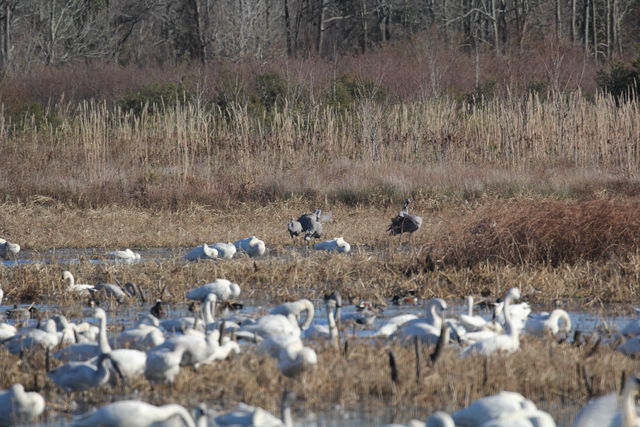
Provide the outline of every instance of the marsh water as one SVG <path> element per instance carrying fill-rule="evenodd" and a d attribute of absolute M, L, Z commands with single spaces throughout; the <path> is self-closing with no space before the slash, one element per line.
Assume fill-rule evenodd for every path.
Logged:
<path fill-rule="evenodd" d="M 297 425 L 332 425 L 339 426 L 378 425 L 396 422 L 406 422 L 418 413 L 424 413 L 423 408 L 389 408 L 385 410 L 362 408 L 347 410 L 338 407 L 319 413 L 295 413 Z M 555 306 L 532 305 L 532 312 L 551 311 L 556 308 L 562 308 L 570 314 L 574 330 L 580 330 L 585 337 L 597 332 L 605 336 L 620 329 L 634 317 L 617 313 L 629 313 L 629 307 L 607 305 L 606 308 L 588 308 L 579 300 L 558 301 Z M 7 268 L 30 263 L 48 263 L 70 264 L 86 261 L 97 263 L 115 262 L 104 257 L 105 250 L 100 248 L 66 248 L 36 251 L 30 250 L 21 251 L 19 260 L 5 260 L 2 264 Z M 386 306 L 368 326 L 353 325 L 344 329 L 344 339 L 353 340 L 375 340 L 371 335 L 382 326 L 386 320 L 396 315 L 411 313 L 422 317 L 425 309 L 424 305 L 395 305 L 388 301 Z M 141 312 L 148 312 L 149 303 L 143 305 L 134 303 L 116 307 L 108 313 L 110 326 L 118 330 L 133 325 Z M 188 249 L 182 248 L 157 247 L 140 250 L 142 261 L 162 261 L 181 257 Z M 571 406 L 546 405 L 542 403 L 539 408 L 549 412 L 555 419 L 558 426 L 569 425 L 579 408 Z M 265 313 L 269 308 L 280 302 L 254 298 L 243 300 L 244 306 L 240 313 L 250 317 Z M 447 317 L 454 317 L 467 311 L 467 307 L 462 300 L 448 300 Z M 66 425 L 69 421 L 69 414 L 64 416 L 48 410 L 46 423 L 39 425 L 55 426 Z M 167 317 L 187 316 L 191 315 L 185 303 L 169 306 Z M 323 302 L 315 300 L 316 314 L 314 323 L 327 325 L 326 313 Z M 42 317 L 47 317 L 60 312 L 61 307 L 54 304 L 38 305 Z M 90 307 L 81 308 L 80 318 L 72 321 L 88 320 L 93 321 Z M 347 317 L 359 313 L 354 305 L 344 305 L 343 315 Z M 489 320 L 493 314 L 488 310 L 476 310 L 479 315 Z M 300 253 L 312 256 L 313 252 L 303 247 Z M 0 305 L 0 314 L 13 306 Z M 76 415 L 90 408 L 83 408 L 80 403 Z M 265 256 L 284 256 L 280 253 L 271 252 Z M 128 396 L 113 396 L 121 399 Z M 366 247 L 355 250 L 366 251 Z M 574 339 L 572 334 L 566 339 Z"/>

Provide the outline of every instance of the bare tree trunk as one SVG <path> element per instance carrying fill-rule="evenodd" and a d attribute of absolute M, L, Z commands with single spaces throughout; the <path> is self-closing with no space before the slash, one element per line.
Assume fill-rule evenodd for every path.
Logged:
<path fill-rule="evenodd" d="M 498 15 L 496 3 L 496 0 L 491 0 L 492 28 L 493 26 L 494 49 L 496 54 L 500 54 L 500 41 L 498 25 Z"/>
<path fill-rule="evenodd" d="M 193 11 L 193 25 L 195 33 L 195 38 L 197 41 L 197 46 L 195 46 L 195 58 L 203 64 L 207 63 L 206 62 L 205 53 L 205 40 L 204 35 L 202 29 L 203 27 L 201 22 L 202 18 L 200 7 L 199 0 L 191 0 L 191 8 Z"/>
<path fill-rule="evenodd" d="M 286 42 L 287 54 L 290 58 L 293 54 L 292 45 L 291 21 L 290 16 L 289 5 L 288 0 L 284 0 L 284 18 L 286 37 Z"/>
<path fill-rule="evenodd" d="M 561 37 L 561 0 L 556 0 L 555 15 L 555 35 L 556 41 L 559 41 Z"/>
<path fill-rule="evenodd" d="M 11 9 L 9 5 L 9 0 L 4 0 L 4 22 L 2 46 L 2 64 L 1 64 L 3 68 L 7 67 L 11 61 L 10 52 L 11 21 Z"/>
<path fill-rule="evenodd" d="M 366 53 L 368 42 L 368 32 L 367 13 L 366 0 L 360 0 L 360 16 L 361 38 L 361 50 L 363 54 Z"/>
<path fill-rule="evenodd" d="M 611 0 L 607 0 L 606 3 L 606 45 L 607 43 L 606 54 L 607 58 L 611 58 L 611 23 L 612 19 L 611 6 L 612 8 Z"/>
<path fill-rule="evenodd" d="M 596 12 L 597 12 L 596 8 L 596 4 L 595 0 L 591 0 L 592 8 L 592 18 L 593 22 L 592 26 L 593 36 L 593 46 L 594 56 L 596 63 L 598 60 L 598 42 L 597 31 Z"/>
<path fill-rule="evenodd" d="M 577 23 L 577 0 L 571 0 L 572 13 L 571 20 L 572 31 L 571 32 L 571 39 L 572 43 L 576 43 L 578 38 Z"/>
<path fill-rule="evenodd" d="M 322 54 L 322 49 L 324 37 L 324 33 L 326 29 L 325 26 L 326 25 L 325 21 L 326 9 L 328 4 L 328 0 L 320 0 L 320 9 L 318 14 L 319 16 L 318 29 L 318 33 L 316 43 L 316 50 L 318 55 L 321 56 Z"/>
<path fill-rule="evenodd" d="M 584 46 L 585 54 L 588 54 L 589 50 L 589 27 L 590 17 L 589 0 L 585 0 L 584 11 Z"/>

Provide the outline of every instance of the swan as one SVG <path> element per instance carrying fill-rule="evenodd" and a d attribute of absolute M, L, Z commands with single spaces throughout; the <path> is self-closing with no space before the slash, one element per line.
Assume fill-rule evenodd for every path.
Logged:
<path fill-rule="evenodd" d="M 504 297 L 505 315 L 508 334 L 498 334 L 478 341 L 465 348 L 462 353 L 462 356 L 465 356 L 476 353 L 486 356 L 492 355 L 493 353 L 500 352 L 512 353 L 519 349 L 520 342 L 519 337 L 520 329 L 518 324 L 514 324 L 511 316 L 512 312 L 508 309 L 512 300 L 520 298 L 520 292 L 518 288 L 511 288 Z"/>
<path fill-rule="evenodd" d="M 144 315 L 136 326 L 124 330 L 116 337 L 114 342 L 117 347 L 131 348 L 144 351 L 161 344 L 165 341 L 164 333 L 158 328 L 159 324 L 158 319 L 150 315 Z M 149 318 L 151 323 L 152 324 L 147 324 Z"/>
<path fill-rule="evenodd" d="M 221 345 L 215 346 L 213 352 L 205 359 L 200 364 L 208 364 L 214 361 L 219 360 L 224 360 L 228 357 L 231 352 L 235 352 L 237 354 L 241 352 L 241 350 L 237 342 L 233 341 L 228 337 L 224 337 Z"/>
<path fill-rule="evenodd" d="M 117 261 L 123 261 L 130 262 L 142 259 L 140 253 L 135 252 L 128 248 L 124 250 L 118 250 L 106 253 L 106 256 Z"/>
<path fill-rule="evenodd" d="M 60 350 L 53 354 L 53 357 L 63 361 L 73 361 L 77 362 L 82 361 L 86 361 L 103 353 L 109 353 L 111 350 L 106 334 L 106 314 L 104 310 L 100 308 L 96 308 L 94 311 L 94 317 L 99 320 L 98 342 L 94 343 L 79 343 L 68 346 Z"/>
<path fill-rule="evenodd" d="M 233 243 L 229 242 L 227 243 L 220 242 L 210 245 L 210 247 L 218 251 L 218 257 L 221 259 L 232 259 L 236 252 L 236 248 Z"/>
<path fill-rule="evenodd" d="M 294 314 L 299 321 L 302 312 L 305 312 L 304 322 L 299 326 L 303 330 L 308 329 L 313 320 L 315 312 L 314 306 L 310 300 L 306 299 L 302 299 L 295 301 L 281 304 L 273 308 L 269 312 L 269 314 L 279 314 L 283 315 Z"/>
<path fill-rule="evenodd" d="M 205 299 L 206 295 L 210 293 L 214 293 L 219 301 L 223 302 L 230 299 L 239 297 L 241 290 L 238 284 L 230 282 L 229 280 L 219 278 L 211 282 L 203 285 L 187 292 L 186 297 L 188 299 L 201 301 Z"/>
<path fill-rule="evenodd" d="M 465 329 L 469 332 L 474 332 L 482 329 L 488 323 L 485 319 L 477 315 L 473 315 L 473 303 L 474 301 L 473 296 L 467 296 L 468 312 L 467 314 L 463 314 L 459 316 L 460 322 Z"/>
<path fill-rule="evenodd" d="M 508 310 L 511 317 L 511 321 L 520 331 L 524 328 L 529 315 L 531 313 L 531 309 L 528 303 L 524 302 L 519 304 L 510 304 Z M 506 301 L 499 301 L 495 307 L 495 316 L 497 321 L 506 326 Z"/>
<path fill-rule="evenodd" d="M 638 393 L 640 385 L 640 380 L 634 375 L 627 378 L 620 397 L 616 393 L 612 393 L 590 400 L 578 413 L 571 427 L 598 427 L 602 426 L 617 427 L 636 427 L 640 425 L 640 421 L 636 413 L 635 398 Z"/>
<path fill-rule="evenodd" d="M 98 356 L 95 364 L 88 362 L 70 362 L 57 368 L 47 374 L 55 384 L 65 392 L 84 391 L 105 384 L 109 378 L 109 370 L 106 366 L 107 362 L 111 360 L 109 353 L 103 353 Z M 118 364 L 111 363 L 115 370 L 119 372 Z"/>
<path fill-rule="evenodd" d="M 233 243 L 237 251 L 242 251 L 246 253 L 251 257 L 261 256 L 265 254 L 266 248 L 264 241 L 261 240 L 254 236 L 251 236 L 246 238 L 238 240 Z"/>
<path fill-rule="evenodd" d="M 290 406 L 292 402 L 296 397 L 295 393 L 284 391 L 280 408 L 281 414 L 281 420 L 262 408 L 248 405 L 242 402 L 238 404 L 234 410 L 225 414 L 219 415 L 214 419 L 215 425 L 220 426 L 248 427 L 252 426 L 269 427 L 292 427 L 293 425 Z"/>
<path fill-rule="evenodd" d="M 1 306 L 4 295 L 4 290 L 3 292 L 2 287 L 0 287 L 0 304 Z"/>
<path fill-rule="evenodd" d="M 145 402 L 134 400 L 125 400 L 108 404 L 93 412 L 82 416 L 73 421 L 72 426 L 77 427 L 149 427 L 164 424 L 172 419 L 179 418 L 187 427 L 195 427 L 193 419 L 185 408 L 176 404 L 170 404 L 162 406 L 155 406 Z"/>
<path fill-rule="evenodd" d="M 429 416 L 426 421 L 426 427 L 455 427 L 454 421 L 448 413 L 440 411 L 437 411 Z"/>
<path fill-rule="evenodd" d="M 571 322 L 569 314 L 565 310 L 559 309 L 555 309 L 550 314 L 546 312 L 537 313 L 528 317 L 525 326 L 525 330 L 530 334 L 538 336 L 543 336 L 549 333 L 554 336 L 559 332 L 569 333 L 571 329 Z M 560 325 L 560 321 L 562 321 L 562 325 Z"/>
<path fill-rule="evenodd" d="M 76 284 L 75 279 L 73 275 L 70 271 L 65 270 L 63 273 L 63 280 L 67 282 L 67 286 L 66 290 L 70 292 L 76 292 L 81 293 L 87 295 L 92 291 L 96 290 L 94 285 L 84 284 Z"/>
<path fill-rule="evenodd" d="M 196 369 L 220 349 L 220 334 L 219 330 L 214 330 L 205 335 L 194 334 L 180 335 L 174 336 L 168 339 L 162 344 L 148 351 L 151 353 L 165 349 L 174 350 L 179 347 L 185 348 L 180 365 L 192 365 Z"/>
<path fill-rule="evenodd" d="M 439 298 L 430 300 L 427 304 L 427 315 L 426 319 L 420 319 L 410 320 L 402 324 L 393 335 L 402 339 L 407 339 L 415 337 L 419 337 L 422 342 L 431 345 L 437 343 L 440 335 L 442 324 L 442 319 L 437 310 L 444 311 L 448 308 L 445 301 Z"/>
<path fill-rule="evenodd" d="M 33 392 L 25 392 L 23 385 L 18 383 L 11 386 L 9 389 L 0 391 L 0 426 L 9 426 L 26 423 L 31 423 L 42 414 L 45 408 L 45 402 L 43 398 L 39 393 Z"/>
<path fill-rule="evenodd" d="M 202 259 L 217 259 L 219 254 L 217 250 L 204 243 L 203 245 L 195 247 L 188 252 L 184 257 L 187 261 L 194 261 Z"/>
<path fill-rule="evenodd" d="M 76 338 L 77 334 L 73 326 L 68 321 L 65 316 L 61 315 L 56 315 L 51 318 L 56 322 L 57 333 L 59 340 L 59 345 L 64 346 L 76 343 Z"/>
<path fill-rule="evenodd" d="M 173 349 L 165 348 L 147 352 L 147 361 L 144 372 L 144 377 L 152 383 L 173 383 L 175 377 L 179 372 L 180 368 L 180 364 L 183 358 L 183 355 L 187 349 L 184 345 L 178 345 Z"/>
<path fill-rule="evenodd" d="M 506 391 L 502 391 L 494 395 L 478 399 L 466 408 L 454 412 L 451 416 L 454 421 L 456 426 L 465 427 L 472 427 L 481 425 L 486 422 L 502 417 L 509 413 L 519 411 L 524 409 L 529 410 L 536 410 L 535 404 L 518 393 Z"/>
<path fill-rule="evenodd" d="M 6 323 L 0 323 L 0 343 L 1 343 L 10 339 L 16 335 L 17 331 L 16 327 L 10 324 Z"/>
<path fill-rule="evenodd" d="M 294 314 L 291 313 L 286 316 L 279 314 L 271 314 L 260 317 L 255 323 L 241 326 L 236 332 L 236 336 L 243 338 L 255 339 L 255 337 L 266 338 L 279 335 L 288 335 L 301 336 L 301 330 Z"/>
<path fill-rule="evenodd" d="M 375 337 L 388 337 L 395 333 L 399 327 L 408 322 L 419 318 L 413 314 L 402 314 L 391 318 L 380 327 L 373 335 Z"/>
<path fill-rule="evenodd" d="M 318 250 L 322 250 L 331 252 L 336 251 L 339 253 L 349 253 L 351 249 L 351 245 L 345 241 L 343 237 L 338 237 L 333 239 L 320 242 L 314 245 L 314 249 Z"/>
<path fill-rule="evenodd" d="M 278 358 L 278 368 L 286 377 L 294 377 L 299 375 L 303 372 L 313 368 L 317 363 L 317 354 L 312 348 L 308 347 L 298 348 L 296 344 L 293 344 L 281 349 Z"/>
<path fill-rule="evenodd" d="M 13 354 L 19 354 L 20 352 L 38 348 L 42 348 L 49 351 L 56 347 L 60 341 L 54 319 L 48 319 L 45 323 L 44 330 L 35 328 L 28 331 L 24 334 L 15 336 L 5 343 L 7 349 Z"/>
<path fill-rule="evenodd" d="M 10 256 L 15 258 L 20 251 L 20 245 L 13 243 L 7 241 L 7 240 L 0 238 L 0 258 L 8 259 Z"/>

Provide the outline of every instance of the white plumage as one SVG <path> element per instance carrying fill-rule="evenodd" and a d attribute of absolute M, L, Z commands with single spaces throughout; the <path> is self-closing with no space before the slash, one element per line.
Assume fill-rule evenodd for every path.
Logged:
<path fill-rule="evenodd" d="M 95 411 L 74 420 L 71 426 L 78 427 L 148 427 L 159 425 L 163 425 L 170 420 L 179 418 L 187 427 L 195 427 L 192 417 L 184 407 L 176 404 L 171 404 L 158 407 L 141 401 L 126 400 L 113 403 L 106 405 Z"/>
<path fill-rule="evenodd" d="M 343 237 L 336 237 L 336 238 L 320 242 L 314 245 L 314 249 L 319 250 L 329 251 L 330 252 L 335 251 L 341 253 L 350 253 L 351 247 L 349 243 L 345 241 Z"/>
<path fill-rule="evenodd" d="M 39 393 L 33 392 L 25 392 L 24 387 L 20 384 L 14 384 L 9 389 L 0 391 L 0 426 L 9 426 L 26 423 L 32 423 L 35 419 L 41 415 L 45 408 L 45 402 L 43 398 Z"/>
<path fill-rule="evenodd" d="M 264 241 L 261 240 L 254 236 L 251 236 L 246 238 L 235 241 L 233 244 L 238 252 L 242 251 L 251 257 L 255 257 L 264 255 L 266 251 L 266 247 Z"/>
<path fill-rule="evenodd" d="M 187 299 L 203 301 L 208 294 L 211 293 L 215 294 L 219 301 L 225 301 L 229 299 L 236 298 L 240 295 L 241 290 L 238 284 L 230 282 L 229 280 L 219 278 L 210 283 L 207 283 L 197 288 L 190 290 L 186 295 Z"/>
<path fill-rule="evenodd" d="M 228 243 L 221 242 L 210 245 L 210 248 L 217 250 L 219 259 L 232 259 L 236 252 L 236 248 L 233 243 L 228 242 Z"/>
<path fill-rule="evenodd" d="M 186 259 L 190 261 L 194 261 L 202 259 L 217 259 L 219 255 L 217 250 L 210 247 L 208 244 L 204 243 L 203 245 L 192 248 L 184 257 Z"/>

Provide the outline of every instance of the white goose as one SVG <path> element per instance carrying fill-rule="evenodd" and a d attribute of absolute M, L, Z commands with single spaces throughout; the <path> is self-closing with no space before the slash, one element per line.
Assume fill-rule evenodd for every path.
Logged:
<path fill-rule="evenodd" d="M 73 421 L 72 426 L 77 427 L 149 427 L 157 425 L 164 425 L 173 419 L 180 419 L 185 426 L 192 427 L 196 427 L 191 416 L 185 408 L 176 404 L 170 404 L 162 406 L 155 406 L 141 401 L 129 400 L 115 402 L 107 405 L 91 413 L 80 417 Z"/>
<path fill-rule="evenodd" d="M 557 309 L 550 313 L 544 312 L 529 315 L 525 325 L 525 329 L 527 333 L 538 336 L 543 336 L 547 334 L 550 334 L 554 336 L 560 332 L 569 333 L 571 329 L 571 322 L 569 314 L 565 310 Z M 559 325 L 561 321 L 563 325 Z"/>
<path fill-rule="evenodd" d="M 285 315 L 294 314 L 299 322 L 301 319 L 301 314 L 305 312 L 304 322 L 299 326 L 303 330 L 308 329 L 314 319 L 315 311 L 313 303 L 307 299 L 301 299 L 296 301 L 281 304 L 273 308 L 269 312 L 269 314 L 278 314 Z"/>
<path fill-rule="evenodd" d="M 229 242 L 227 243 L 220 242 L 210 245 L 210 247 L 218 251 L 218 257 L 221 259 L 232 259 L 236 252 L 236 248 L 233 243 Z"/>
<path fill-rule="evenodd" d="M 65 270 L 63 273 L 63 280 L 67 282 L 67 286 L 66 290 L 70 292 L 76 292 L 84 295 L 88 295 L 92 291 L 96 290 L 94 285 L 86 284 L 76 284 L 75 279 L 73 275 L 70 271 Z"/>
<path fill-rule="evenodd" d="M 186 297 L 188 299 L 201 301 L 204 300 L 207 294 L 211 293 L 215 294 L 218 300 L 222 302 L 230 299 L 239 297 L 241 290 L 238 284 L 230 282 L 229 280 L 219 278 L 214 281 L 203 285 L 187 292 Z"/>
<path fill-rule="evenodd" d="M 0 391 L 0 426 L 9 426 L 26 423 L 31 423 L 42 414 L 45 408 L 45 402 L 43 398 L 39 393 L 33 392 L 25 392 L 24 388 L 22 384 L 14 384 L 9 389 Z"/>
<path fill-rule="evenodd" d="M 511 317 L 512 312 L 508 309 L 512 301 L 520 298 L 520 292 L 518 288 L 511 288 L 504 297 L 505 316 L 507 328 L 507 334 L 498 334 L 478 341 L 462 350 L 462 355 L 465 356 L 476 353 L 485 356 L 489 356 L 497 352 L 511 353 L 518 350 L 520 343 L 519 339 L 520 329 L 519 324 L 514 324 Z"/>
<path fill-rule="evenodd" d="M 351 245 L 345 241 L 343 237 L 337 237 L 330 240 L 323 241 L 318 243 L 313 246 L 315 250 L 321 250 L 331 252 L 335 251 L 339 253 L 349 253 L 351 249 Z"/>
<path fill-rule="evenodd" d="M 219 254 L 217 250 L 213 248 L 211 248 L 208 244 L 204 243 L 203 245 L 195 247 L 188 252 L 184 257 L 187 261 L 194 261 L 204 259 L 217 259 Z"/>
<path fill-rule="evenodd" d="M 246 238 L 235 241 L 233 244 L 236 248 L 236 250 L 244 252 L 251 257 L 255 257 L 264 255 L 266 251 L 266 247 L 264 241 L 261 240 L 254 236 L 251 236 Z"/>

